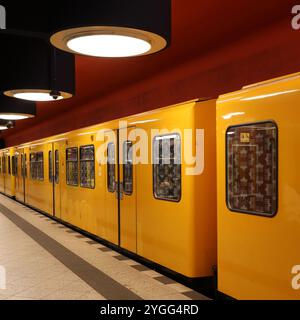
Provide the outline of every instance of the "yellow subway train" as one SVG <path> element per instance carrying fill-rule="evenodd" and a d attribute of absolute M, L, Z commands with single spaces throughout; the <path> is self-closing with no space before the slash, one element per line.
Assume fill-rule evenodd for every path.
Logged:
<path fill-rule="evenodd" d="M 237 299 L 300 299 L 300 254 L 296 244 L 300 243 L 300 185 L 297 165 L 300 158 L 300 128 L 298 104 L 300 100 L 300 73 L 245 87 L 240 91 L 220 96 L 217 100 L 196 100 L 109 122 L 9 148 L 0 151 L 0 192 L 110 244 L 186 280 L 204 280 L 199 285 L 217 275 L 217 289 L 221 296 Z"/>

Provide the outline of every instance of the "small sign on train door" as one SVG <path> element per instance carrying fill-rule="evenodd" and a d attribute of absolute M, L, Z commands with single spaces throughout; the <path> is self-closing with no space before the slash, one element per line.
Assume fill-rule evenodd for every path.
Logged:
<path fill-rule="evenodd" d="M 243 143 L 250 143 L 250 133 L 241 133 L 240 136 L 240 142 Z"/>

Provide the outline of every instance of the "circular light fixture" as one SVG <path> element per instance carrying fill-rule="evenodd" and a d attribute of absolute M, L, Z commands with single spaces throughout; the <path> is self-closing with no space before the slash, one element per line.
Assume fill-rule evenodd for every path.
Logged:
<path fill-rule="evenodd" d="M 68 48 L 75 52 L 86 55 L 98 57 L 128 57 L 141 55 L 145 54 L 151 50 L 151 44 L 144 40 L 132 37 L 119 35 L 91 35 L 87 36 L 79 36 L 71 40 L 67 44 Z"/>
<path fill-rule="evenodd" d="M 51 40 L 52 44 L 62 50 L 74 53 L 78 53 L 84 55 L 96 57 L 115 58 L 130 57 L 148 55 L 159 51 L 163 49 L 167 46 L 167 41 L 162 37 L 156 34 L 149 32 L 127 28 L 117 27 L 108 27 L 103 26 L 99 27 L 90 27 L 69 29 L 69 30 L 59 32 L 52 36 Z"/>
<path fill-rule="evenodd" d="M 75 90 L 75 61 L 74 56 L 70 54 L 52 47 L 45 39 L 37 36 L 27 36 L 15 34 L 5 34 L 0 33 L 0 40 L 2 45 L 1 50 L 1 55 L 3 54 L 2 62 L 0 62 L 1 73 L 3 80 L 0 84 L 0 89 L 6 96 L 31 101 L 54 101 L 71 98 Z"/>
<path fill-rule="evenodd" d="M 24 101 L 19 100 L 4 96 L 5 95 L 0 95 L 0 120 L 5 120 L 9 121 L 22 120 L 35 117 L 36 113 L 36 106 L 34 102 Z"/>
<path fill-rule="evenodd" d="M 56 101 L 64 99 L 67 99 L 72 97 L 72 95 L 64 92 L 58 92 L 55 96 L 48 91 L 50 90 L 29 90 L 23 89 L 25 90 L 19 89 L 21 90 L 15 90 L 5 91 L 4 94 L 8 96 L 24 100 L 31 101 L 41 102 L 52 101 Z"/>
<path fill-rule="evenodd" d="M 5 120 L 13 121 L 22 120 L 26 119 L 30 117 L 29 115 L 23 115 L 9 114 L 5 114 L 1 115 L 0 113 L 0 119 Z"/>
<path fill-rule="evenodd" d="M 40 102 L 47 101 L 55 101 L 55 100 L 52 96 L 51 97 L 49 93 L 37 92 L 32 91 L 28 92 L 24 92 L 24 91 L 22 92 L 13 94 L 13 97 L 20 99 L 31 101 L 36 101 Z M 63 99 L 62 95 L 61 97 L 60 95 L 56 100 L 60 100 Z M 9 95 L 9 92 L 5 93 Z"/>
<path fill-rule="evenodd" d="M 133 37 L 126 36 L 120 35 L 104 35 L 99 34 L 96 35 L 79 36 L 68 41 L 67 45 L 69 49 L 80 54 L 98 57 L 129 57 L 143 55 L 147 53 L 151 50 L 151 44 L 144 40 Z"/>
<path fill-rule="evenodd" d="M 53 31 L 50 41 L 56 47 L 62 50 L 89 56 L 114 58 L 121 57 L 128 57 L 148 55 L 162 50 L 168 46 L 170 42 L 171 26 L 171 0 L 112 0 L 108 1 L 90 0 L 76 2 L 63 2 L 56 11 L 52 19 L 52 27 Z"/>

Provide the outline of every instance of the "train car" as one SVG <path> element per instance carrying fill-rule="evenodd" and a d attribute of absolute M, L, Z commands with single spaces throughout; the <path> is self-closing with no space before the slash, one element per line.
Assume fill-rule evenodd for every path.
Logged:
<path fill-rule="evenodd" d="M 29 205 L 123 249 L 189 279 L 200 278 L 205 279 L 213 276 L 213 267 L 216 263 L 216 167 L 215 146 L 216 140 L 215 123 L 216 101 L 195 101 L 160 109 L 134 116 L 71 132 L 65 134 L 18 146 L 18 174 L 23 176 L 17 178 L 18 199 Z"/>
<path fill-rule="evenodd" d="M 217 155 L 218 215 L 218 290 L 225 295 L 238 299 L 299 299 L 300 277 L 300 258 L 298 245 L 300 241 L 300 183 L 298 167 L 300 159 L 300 132 L 299 127 L 300 73 L 246 87 L 239 91 L 221 96 L 217 102 Z"/>

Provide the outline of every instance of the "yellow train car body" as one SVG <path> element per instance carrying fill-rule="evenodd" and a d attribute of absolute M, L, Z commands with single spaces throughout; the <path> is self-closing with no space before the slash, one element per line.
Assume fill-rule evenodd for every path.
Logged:
<path fill-rule="evenodd" d="M 221 96 L 217 102 L 217 165 L 218 207 L 218 288 L 220 292 L 237 299 L 300 299 L 299 282 L 300 258 L 298 244 L 300 240 L 300 183 L 298 166 L 300 159 L 299 103 L 300 99 L 300 73 L 247 87 L 240 91 Z"/>

